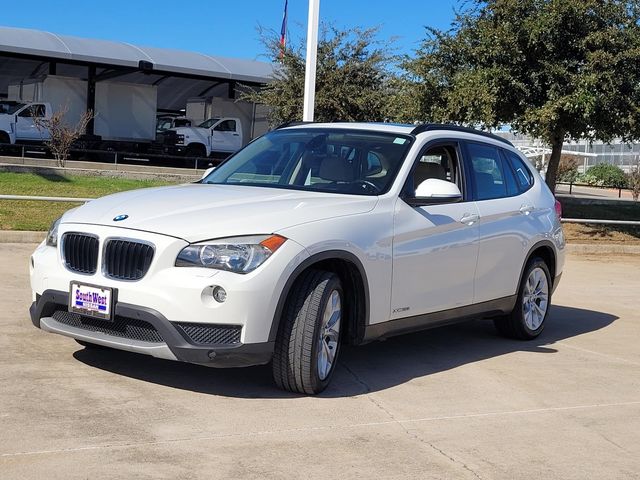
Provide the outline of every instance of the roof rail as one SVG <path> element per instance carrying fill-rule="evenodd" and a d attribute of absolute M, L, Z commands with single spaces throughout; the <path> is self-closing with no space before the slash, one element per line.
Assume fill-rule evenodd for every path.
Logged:
<path fill-rule="evenodd" d="M 279 129 L 288 127 L 314 123 L 316 122 L 310 121 L 289 121 L 281 124 L 275 127 L 274 130 L 278 130 Z"/>
<path fill-rule="evenodd" d="M 513 146 L 513 144 L 508 140 L 492 133 L 458 125 L 452 124 L 438 124 L 428 123 L 416 126 L 410 133 L 412 135 L 416 135 L 424 132 L 442 130 L 449 130 L 479 135 L 499 141 L 508 145 Z"/>

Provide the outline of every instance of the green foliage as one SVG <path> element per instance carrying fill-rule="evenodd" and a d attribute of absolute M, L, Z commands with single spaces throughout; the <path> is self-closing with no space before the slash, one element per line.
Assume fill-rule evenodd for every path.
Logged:
<path fill-rule="evenodd" d="M 323 25 L 319 36 L 316 79 L 315 116 L 316 121 L 383 121 L 387 114 L 387 100 L 389 96 L 391 76 L 389 70 L 394 60 L 389 44 L 375 40 L 378 28 L 368 29 L 354 28 L 340 31 L 334 27 Z M 305 71 L 305 40 L 301 40 L 281 53 L 278 33 L 261 29 L 260 34 L 269 56 L 274 62 L 276 68 L 274 80 L 260 90 L 249 91 L 243 95 L 243 99 L 270 106 L 270 124 L 275 125 L 288 121 L 302 120 Z"/>
<path fill-rule="evenodd" d="M 579 181 L 591 185 L 624 188 L 627 186 L 627 178 L 623 170 L 615 165 L 605 163 L 601 163 L 588 169 L 586 173 L 580 176 Z"/>
<path fill-rule="evenodd" d="M 640 19 L 638 2 L 614 0 L 477 0 L 463 3 L 450 31 L 429 30 L 416 58 L 405 60 L 404 92 L 408 92 L 408 106 L 402 114 L 403 119 L 450 121 L 493 127 L 507 123 L 516 130 L 542 139 L 553 148 L 546 180 L 553 189 L 562 146 L 565 139 L 594 138 L 607 141 L 619 136 L 626 140 L 640 138 Z"/>

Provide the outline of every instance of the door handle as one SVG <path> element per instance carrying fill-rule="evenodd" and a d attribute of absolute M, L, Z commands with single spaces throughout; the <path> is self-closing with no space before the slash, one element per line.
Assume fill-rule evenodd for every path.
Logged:
<path fill-rule="evenodd" d="M 476 214 L 473 214 L 465 213 L 461 219 L 460 220 L 461 223 L 468 225 L 472 225 L 478 221 L 480 217 Z"/>
<path fill-rule="evenodd" d="M 520 207 L 519 211 L 521 214 L 528 215 L 532 212 L 534 211 L 534 206 L 526 204 L 524 204 Z"/>
<path fill-rule="evenodd" d="M 233 136 L 239 136 L 239 134 L 237 133 L 233 133 Z"/>

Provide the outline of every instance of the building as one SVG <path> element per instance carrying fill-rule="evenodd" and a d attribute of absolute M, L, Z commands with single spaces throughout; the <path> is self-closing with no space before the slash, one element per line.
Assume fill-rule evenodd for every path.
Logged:
<path fill-rule="evenodd" d="M 0 99 L 48 101 L 33 96 L 43 93 L 33 86 L 50 77 L 60 78 L 75 85 L 79 97 L 88 109 L 100 115 L 100 108 L 131 109 L 131 102 L 139 101 L 139 91 L 152 92 L 143 96 L 147 111 L 152 108 L 157 113 L 183 114 L 191 117 L 196 124 L 212 116 L 234 116 L 242 119 L 244 138 L 248 140 L 264 132 L 268 128 L 265 108 L 237 100 L 242 89 L 260 87 L 270 80 L 274 69 L 270 63 L 212 56 L 194 52 L 135 46 L 127 43 L 80 38 L 27 29 L 0 27 Z M 118 103 L 114 105 L 109 96 L 111 90 Z M 94 122 L 89 125 L 87 133 L 93 134 Z"/>

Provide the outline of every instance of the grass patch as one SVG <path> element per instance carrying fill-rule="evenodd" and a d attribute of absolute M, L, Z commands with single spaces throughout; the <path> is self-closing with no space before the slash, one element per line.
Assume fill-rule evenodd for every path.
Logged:
<path fill-rule="evenodd" d="M 80 203 L 29 201 L 0 200 L 0 229 L 5 230 L 44 231 L 48 230 L 53 221 L 58 218 L 66 211 L 82 204 Z"/>
<path fill-rule="evenodd" d="M 567 242 L 572 243 L 609 243 L 632 244 L 640 244 L 640 227 L 620 225 L 571 224 L 564 223 L 563 228 Z"/>
<path fill-rule="evenodd" d="M 93 198 L 128 190 L 169 185 L 175 183 L 164 180 L 138 180 L 122 178 L 76 176 L 70 175 L 0 172 L 0 194 L 15 195 L 28 195 Z M 52 222 L 66 211 L 81 203 L 0 200 L 0 229 L 7 230 L 47 231 Z"/>
<path fill-rule="evenodd" d="M 148 180 L 138 180 L 122 178 L 78 176 L 68 175 L 4 172 L 0 172 L 0 194 L 53 196 L 90 198 L 103 196 L 112 193 L 141 188 L 169 185 L 173 183 L 165 180 L 152 179 Z"/>

